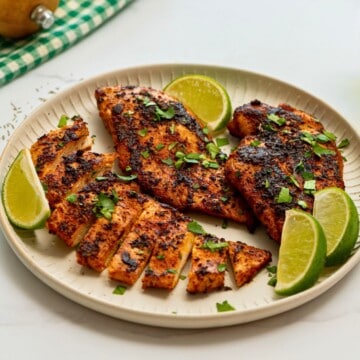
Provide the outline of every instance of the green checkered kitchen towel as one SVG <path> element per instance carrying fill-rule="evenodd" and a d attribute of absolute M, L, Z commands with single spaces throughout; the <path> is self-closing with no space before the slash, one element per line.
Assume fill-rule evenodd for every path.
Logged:
<path fill-rule="evenodd" d="M 50 29 L 41 31 L 26 38 L 19 40 L 11 40 L 0 37 L 0 87 L 8 82 L 50 59 L 63 51 L 84 37 L 134 0 L 61 0 L 58 7 L 55 11 L 55 22 Z"/>

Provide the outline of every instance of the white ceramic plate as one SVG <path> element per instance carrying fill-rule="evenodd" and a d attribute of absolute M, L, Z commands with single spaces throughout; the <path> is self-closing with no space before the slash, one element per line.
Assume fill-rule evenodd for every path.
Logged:
<path fill-rule="evenodd" d="M 8 221 L 1 203 L 0 212 L 1 226 L 10 245 L 19 258 L 38 278 L 63 295 L 82 305 L 111 316 L 135 322 L 152 325 L 177 328 L 218 327 L 248 322 L 279 314 L 308 302 L 323 293 L 344 277 L 359 262 L 360 256 L 359 250 L 340 268 L 328 270 L 313 288 L 291 297 L 282 298 L 275 295 L 272 287 L 268 286 L 268 274 L 265 269 L 250 283 L 237 290 L 234 285 L 231 274 L 227 274 L 227 283 L 233 290 L 216 292 L 206 295 L 192 296 L 186 293 L 186 280 L 180 280 L 175 290 L 169 293 L 157 290 L 142 291 L 140 281 L 122 295 L 113 295 L 113 290 L 117 284 L 108 280 L 106 270 L 101 275 L 83 268 L 76 263 L 74 250 L 68 248 L 59 240 L 43 230 L 32 233 L 15 231 Z M 112 142 L 99 119 L 93 93 L 96 88 L 104 85 L 127 84 L 150 86 L 161 90 L 172 78 L 189 73 L 200 73 L 216 78 L 227 88 L 234 107 L 256 98 L 273 105 L 285 102 L 310 113 L 323 122 L 328 130 L 335 133 L 339 139 L 348 138 L 351 145 L 343 152 L 347 160 L 345 167 L 345 181 L 347 190 L 359 208 L 360 178 L 360 144 L 359 137 L 346 121 L 333 109 L 315 97 L 290 85 L 265 76 L 240 70 L 220 67 L 196 65 L 158 65 L 126 69 L 104 74 L 83 82 L 55 96 L 43 104 L 25 120 L 12 136 L 0 160 L 0 178 L 1 184 L 10 163 L 14 160 L 20 149 L 28 147 L 41 135 L 56 127 L 61 114 L 74 115 L 79 114 L 88 122 L 92 134 L 96 134 L 95 151 L 111 151 L 113 147 Z M 210 232 L 231 239 L 240 240 L 270 250 L 273 255 L 273 264 L 277 262 L 277 245 L 268 238 L 260 228 L 254 234 L 249 234 L 244 226 L 230 223 L 226 229 L 222 229 L 222 221 L 215 218 L 193 215 Z M 216 304 L 226 300 L 235 307 L 235 311 L 217 313 Z"/>

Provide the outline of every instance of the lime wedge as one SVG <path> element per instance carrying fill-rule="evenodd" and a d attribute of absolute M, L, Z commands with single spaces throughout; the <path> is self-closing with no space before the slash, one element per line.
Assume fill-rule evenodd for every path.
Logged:
<path fill-rule="evenodd" d="M 285 222 L 283 228 L 279 254 L 277 274 L 277 282 L 275 288 L 275 292 L 280 295 L 291 295 L 307 289 L 316 283 L 323 269 L 326 255 L 326 241 L 324 233 L 318 221 L 310 214 L 300 210 L 292 209 L 286 212 Z"/>
<path fill-rule="evenodd" d="M 358 237 L 359 231 L 359 218 L 357 209 L 351 197 L 343 190 L 339 188 L 331 187 L 316 192 L 314 198 L 315 198 L 313 212 L 314 215 L 321 225 L 325 233 L 327 244 L 327 254 L 326 265 L 331 266 L 338 265 L 344 262 L 349 257 Z"/>
<path fill-rule="evenodd" d="M 196 75 L 185 75 L 177 78 L 168 84 L 164 89 L 165 93 L 176 98 L 192 111 L 204 125 L 208 127 L 209 132 L 213 134 L 219 132 L 225 128 L 231 117 L 232 108 L 230 98 L 226 90 L 219 82 L 212 78 L 207 76 L 194 74 Z"/>
<path fill-rule="evenodd" d="M 50 209 L 42 186 L 37 174 L 28 149 L 22 149 L 11 165 L 3 183 L 2 190 L 2 200 L 8 217 L 12 224 L 20 228 L 27 229 L 37 229 L 43 227 L 47 218 L 50 214 Z"/>

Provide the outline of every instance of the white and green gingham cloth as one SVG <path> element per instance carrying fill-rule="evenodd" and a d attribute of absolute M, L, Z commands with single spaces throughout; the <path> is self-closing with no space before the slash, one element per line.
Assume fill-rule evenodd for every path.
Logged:
<path fill-rule="evenodd" d="M 81 39 L 101 25 L 133 0 L 61 0 L 58 7 L 55 11 L 55 22 L 50 29 L 42 31 L 20 40 L 11 40 L 0 37 L 0 87 L 19 76 L 50 59 L 63 51 Z"/>

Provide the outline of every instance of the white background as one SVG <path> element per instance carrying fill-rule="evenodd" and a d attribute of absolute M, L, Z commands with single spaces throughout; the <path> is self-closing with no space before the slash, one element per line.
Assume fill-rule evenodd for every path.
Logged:
<path fill-rule="evenodd" d="M 0 88 L 0 138 L 2 151 L 12 127 L 20 124 L 32 110 L 61 90 L 100 73 L 131 66 L 161 63 L 191 63 L 221 65 L 240 68 L 265 74 L 293 84 L 324 100 L 339 112 L 358 130 L 360 122 L 360 2 L 356 0 L 255 1 L 229 0 L 136 0 L 102 27 L 76 45 L 45 64 Z M 181 359 L 188 358 L 227 359 L 234 358 L 271 359 L 340 358 L 359 359 L 357 352 L 360 330 L 360 270 L 359 265 L 339 283 L 319 298 L 297 309 L 272 318 L 229 328 L 202 330 L 170 330 L 132 324 L 96 313 L 72 302 L 50 289 L 30 273 L 15 256 L 1 233 L 0 238 L 0 357 L 4 359 L 106 359 L 110 358 L 145 359 Z"/>

